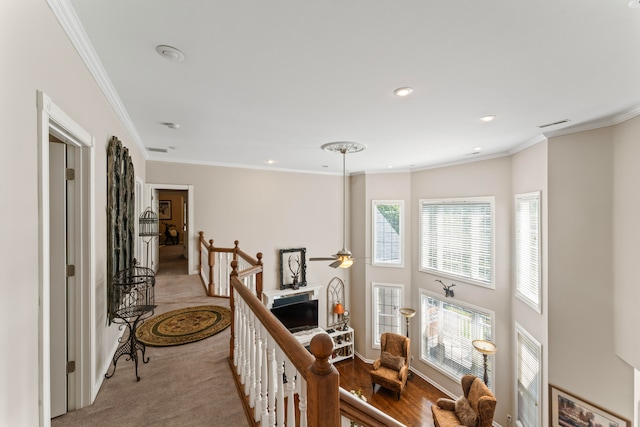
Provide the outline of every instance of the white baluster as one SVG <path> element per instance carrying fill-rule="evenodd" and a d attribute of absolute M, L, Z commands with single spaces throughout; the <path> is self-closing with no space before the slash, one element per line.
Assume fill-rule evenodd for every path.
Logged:
<path fill-rule="evenodd" d="M 259 422 L 262 414 L 262 371 L 263 367 L 262 330 L 262 325 L 256 317 L 255 332 L 255 340 L 256 346 L 255 353 L 256 357 L 255 364 L 255 402 L 254 421 Z"/>
<path fill-rule="evenodd" d="M 269 373 L 268 396 L 268 426 L 273 427 L 276 425 L 276 397 L 279 381 L 278 383 L 276 348 L 276 344 L 271 335 L 268 335 L 268 361 Z"/>
<path fill-rule="evenodd" d="M 278 388 L 277 391 L 277 398 L 276 409 L 277 413 L 276 418 L 276 422 L 278 427 L 284 427 L 285 412 L 284 411 L 284 385 L 283 381 L 284 365 L 285 358 L 283 353 L 279 346 L 276 349 L 277 377 Z"/>
<path fill-rule="evenodd" d="M 287 427 L 295 427 L 295 398 L 294 394 L 295 390 L 296 376 L 297 372 L 293 364 L 287 358 L 285 361 L 285 374 L 287 382 L 286 385 L 287 409 Z"/>
<path fill-rule="evenodd" d="M 302 375 L 298 375 L 298 381 L 296 382 L 298 390 L 299 400 L 299 404 L 300 420 L 299 427 L 307 427 L 307 385 L 306 381 Z"/>
<path fill-rule="evenodd" d="M 236 307 L 235 307 L 233 315 L 234 317 L 234 327 L 233 348 L 234 352 L 233 353 L 233 363 L 237 373 L 238 363 L 238 352 L 239 354 L 238 343 L 239 317 L 239 311 L 240 313 L 239 307 L 240 299 L 238 295 L 234 289 L 234 299 Z"/>
<path fill-rule="evenodd" d="M 269 384 L 268 371 L 269 367 L 268 352 L 268 343 L 267 332 L 263 324 L 261 327 L 262 354 L 261 385 L 261 393 L 262 401 L 261 414 L 261 418 L 263 425 L 268 425 L 268 401 L 267 403 L 268 395 L 268 388 Z"/>
<path fill-rule="evenodd" d="M 244 387 L 244 391 L 245 395 L 249 396 L 249 386 L 250 364 L 251 344 L 251 340 L 250 336 L 251 332 L 250 327 L 250 322 L 251 310 L 247 304 L 245 307 L 245 323 L 244 348 L 245 350 L 244 355 L 244 359 L 243 376 L 245 380 L 243 381 Z"/>
<path fill-rule="evenodd" d="M 255 408 L 256 392 L 256 350 L 257 346 L 256 331 L 256 322 L 257 320 L 253 311 L 250 311 L 249 316 L 250 320 L 249 327 L 249 388 L 249 397 L 250 407 Z"/>

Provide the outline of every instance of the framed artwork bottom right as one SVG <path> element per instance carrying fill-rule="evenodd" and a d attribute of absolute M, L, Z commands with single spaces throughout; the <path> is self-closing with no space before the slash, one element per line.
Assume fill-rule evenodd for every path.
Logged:
<path fill-rule="evenodd" d="M 550 384 L 550 392 L 549 394 L 551 403 L 550 407 L 551 427 L 631 427 L 630 421 L 620 417 L 596 405 L 583 400 L 572 394 L 555 386 Z"/>

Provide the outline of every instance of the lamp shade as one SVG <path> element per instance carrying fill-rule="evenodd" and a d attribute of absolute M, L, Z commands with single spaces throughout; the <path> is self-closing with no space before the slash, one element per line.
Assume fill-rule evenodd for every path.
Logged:
<path fill-rule="evenodd" d="M 334 314 L 342 315 L 345 311 L 343 304 L 339 302 L 337 302 L 334 307 L 334 311 L 333 309 Z"/>
<path fill-rule="evenodd" d="M 493 343 L 489 341 L 483 340 L 474 340 L 473 339 L 472 344 L 476 350 L 483 354 L 488 355 L 489 355 L 493 354 L 497 352 L 497 346 Z"/>

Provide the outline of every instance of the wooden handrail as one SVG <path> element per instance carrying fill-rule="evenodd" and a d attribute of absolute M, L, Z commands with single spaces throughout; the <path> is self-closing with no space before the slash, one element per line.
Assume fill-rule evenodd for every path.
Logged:
<path fill-rule="evenodd" d="M 344 389 L 340 387 L 340 411 L 342 415 L 358 424 L 373 427 L 405 427 L 403 424 L 372 406 L 366 403 Z"/>
<path fill-rule="evenodd" d="M 238 240 L 234 240 L 234 247 L 218 247 L 214 245 L 214 239 L 207 240 L 204 235 L 204 231 L 199 231 L 199 243 L 207 254 L 208 281 L 206 282 L 201 273 L 201 278 L 208 296 L 228 297 L 230 295 L 220 295 L 215 293 L 216 285 L 214 276 L 216 255 L 222 253 L 233 254 L 232 260 L 241 260 L 248 265 L 255 267 L 262 266 L 262 254 L 258 253 L 255 258 L 240 249 Z M 262 275 L 256 275 L 256 293 L 258 298 L 262 299 Z M 241 278 L 249 277 L 257 272 L 257 270 L 244 270 Z M 203 261 L 202 250 L 199 250 L 199 271 L 203 271 L 204 266 Z"/>

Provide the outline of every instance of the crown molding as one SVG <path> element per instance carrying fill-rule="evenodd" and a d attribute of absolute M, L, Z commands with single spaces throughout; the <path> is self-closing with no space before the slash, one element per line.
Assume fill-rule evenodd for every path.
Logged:
<path fill-rule="evenodd" d="M 629 109 L 617 114 L 587 122 L 561 129 L 547 132 L 543 134 L 547 137 L 557 137 L 606 127 L 617 125 L 634 118 L 640 115 L 640 106 L 636 106 L 636 107 Z"/>
<path fill-rule="evenodd" d="M 118 117 L 140 151 L 145 160 L 149 159 L 149 155 L 136 129 L 123 104 L 94 49 L 90 42 L 86 33 L 74 9 L 69 0 L 47 0 L 48 4 L 82 60 L 95 80 Z"/>

